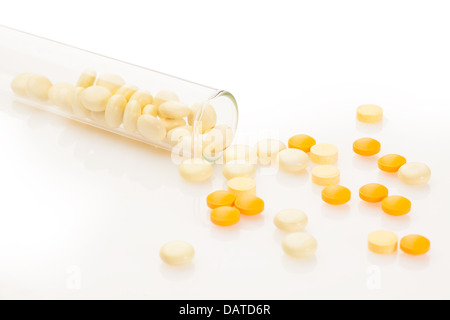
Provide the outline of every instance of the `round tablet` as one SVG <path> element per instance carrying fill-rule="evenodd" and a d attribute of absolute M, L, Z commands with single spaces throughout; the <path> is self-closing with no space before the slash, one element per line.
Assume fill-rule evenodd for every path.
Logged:
<path fill-rule="evenodd" d="M 234 206 L 235 200 L 236 200 L 236 196 L 232 193 L 228 191 L 223 190 L 219 190 L 212 193 L 207 196 L 207 204 L 209 208 L 213 209 L 224 206 Z"/>
<path fill-rule="evenodd" d="M 223 167 L 223 175 L 224 175 L 226 179 L 232 179 L 238 177 L 253 177 L 255 174 L 256 169 L 255 165 L 251 164 L 247 162 L 239 161 L 231 161 L 226 163 Z"/>
<path fill-rule="evenodd" d="M 77 81 L 77 82 L 76 86 L 86 88 L 94 85 L 96 78 L 97 74 L 95 70 L 91 69 L 85 69 L 80 75 Z"/>
<path fill-rule="evenodd" d="M 168 101 L 179 101 L 179 99 L 177 95 L 173 92 L 169 90 L 161 90 L 155 95 L 153 103 L 157 107 L 162 104 Z"/>
<path fill-rule="evenodd" d="M 217 119 L 217 115 L 214 107 L 209 104 L 205 106 L 205 102 L 200 102 L 193 105 L 190 113 L 188 116 L 188 124 L 193 127 L 195 122 L 198 121 L 197 126 L 201 126 L 200 131 L 201 133 L 205 133 L 216 125 Z"/>
<path fill-rule="evenodd" d="M 370 138 L 363 138 L 356 140 L 353 144 L 353 151 L 357 154 L 363 156 L 371 156 L 375 155 L 380 152 L 381 148 L 381 146 L 380 142 L 374 139 Z"/>
<path fill-rule="evenodd" d="M 303 172 L 308 165 L 310 161 L 309 157 L 304 151 L 297 149 L 293 148 L 289 148 L 283 150 L 278 153 L 278 161 L 280 168 L 288 172 L 295 173 Z"/>
<path fill-rule="evenodd" d="M 380 170 L 387 172 L 398 172 L 399 168 L 406 164 L 406 160 L 407 159 L 402 156 L 395 154 L 389 154 L 382 157 L 378 160 L 378 166 Z"/>
<path fill-rule="evenodd" d="M 109 100 L 106 107 L 105 114 L 105 119 L 108 126 L 115 128 L 119 127 L 122 123 L 124 111 L 127 104 L 127 101 L 125 97 L 121 95 L 113 95 Z"/>
<path fill-rule="evenodd" d="M 166 136 L 166 129 L 162 121 L 162 120 L 156 118 L 150 115 L 143 115 L 138 118 L 137 127 L 139 133 L 147 140 L 152 141 L 158 142 L 163 140 Z"/>
<path fill-rule="evenodd" d="M 238 177 L 228 180 L 227 184 L 229 191 L 233 193 L 238 197 L 242 195 L 247 194 L 256 195 L 256 183 L 252 178 L 244 177 Z"/>
<path fill-rule="evenodd" d="M 219 207 L 212 210 L 210 214 L 210 218 L 213 223 L 220 226 L 230 226 L 236 224 L 240 219 L 240 214 L 239 210 L 233 207 L 223 206 L 224 207 Z"/>
<path fill-rule="evenodd" d="M 160 250 L 160 256 L 163 261 L 168 264 L 176 266 L 183 265 L 187 264 L 191 262 L 193 258 L 195 253 L 194 248 L 190 244 L 183 241 L 172 241 L 165 244 Z"/>
<path fill-rule="evenodd" d="M 386 213 L 393 216 L 400 216 L 408 214 L 411 210 L 411 201 L 406 198 L 402 196 L 389 196 L 382 200 L 382 210 Z"/>
<path fill-rule="evenodd" d="M 321 186 L 329 186 L 338 184 L 340 181 L 340 172 L 338 168 L 334 166 L 330 165 L 320 165 L 322 166 L 317 166 L 312 169 L 312 179 L 313 183 L 314 183 Z"/>
<path fill-rule="evenodd" d="M 376 183 L 372 183 L 364 185 L 360 188 L 359 193 L 360 198 L 365 201 L 372 203 L 375 203 L 380 202 L 387 197 L 388 197 L 388 189 L 384 186 L 380 184 Z"/>
<path fill-rule="evenodd" d="M 153 97 L 150 93 L 150 92 L 143 90 L 138 90 L 133 94 L 129 100 L 130 102 L 133 101 L 137 101 L 142 111 L 142 109 L 146 106 L 153 103 Z"/>
<path fill-rule="evenodd" d="M 178 169 L 181 176 L 188 181 L 193 182 L 201 182 L 205 181 L 211 177 L 213 170 L 212 165 L 208 162 L 202 159 L 195 158 L 197 159 L 185 159 L 180 165 Z"/>
<path fill-rule="evenodd" d="M 338 185 L 332 185 L 334 186 L 329 186 L 325 187 L 322 191 L 322 200 L 329 204 L 336 205 L 341 205 L 346 203 L 350 201 L 351 199 L 351 192 L 348 188 Z"/>
<path fill-rule="evenodd" d="M 431 244 L 429 240 L 429 239 L 426 238 L 420 235 L 408 235 L 401 239 L 400 243 L 400 247 L 403 252 L 413 255 L 419 255 L 426 254 L 430 249 Z"/>
<path fill-rule="evenodd" d="M 241 214 L 248 215 L 254 215 L 259 214 L 264 211 L 264 201 L 261 199 L 253 195 L 247 194 L 237 197 L 237 198 L 235 202 L 235 207 L 239 210 Z"/>
<path fill-rule="evenodd" d="M 259 163 L 262 165 L 269 165 L 275 160 L 277 155 L 281 150 L 286 149 L 286 145 L 282 142 L 278 140 L 272 139 L 268 139 L 258 142 L 258 143 L 256 147 Z"/>
<path fill-rule="evenodd" d="M 82 91 L 81 96 L 81 100 L 84 107 L 89 110 L 96 112 L 105 111 L 108 101 L 112 97 L 111 92 L 107 89 L 101 86 L 93 86 L 89 87 Z"/>
<path fill-rule="evenodd" d="M 322 144 L 317 144 L 311 147 L 310 152 L 310 157 L 311 159 L 314 163 L 323 165 L 332 164 L 336 163 L 338 160 L 338 149 L 335 145 L 324 143 L 320 143 Z"/>
<path fill-rule="evenodd" d="M 27 87 L 27 83 L 31 76 L 35 75 L 31 73 L 22 73 L 17 76 L 12 80 L 11 84 L 11 88 L 15 94 L 25 97 L 27 96 L 26 87 Z"/>
<path fill-rule="evenodd" d="M 422 163 L 416 162 L 409 162 L 404 165 L 398 170 L 398 178 L 405 183 L 412 185 L 417 185 L 424 184 L 428 182 L 431 176 L 431 172 L 430 168 L 426 165 Z"/>
<path fill-rule="evenodd" d="M 32 99 L 38 100 L 39 101 L 44 102 L 48 101 L 49 97 L 48 95 L 49 91 L 52 86 L 50 80 L 43 76 L 37 75 L 30 75 L 26 83 L 26 96 Z"/>
<path fill-rule="evenodd" d="M 299 149 L 305 152 L 310 152 L 311 147 L 316 144 L 316 140 L 313 138 L 307 135 L 303 134 L 299 134 L 292 137 L 288 140 L 288 147 L 290 148 L 294 148 Z"/>
<path fill-rule="evenodd" d="M 281 230 L 289 232 L 295 232 L 300 231 L 305 228 L 308 222 L 307 215 L 303 211 L 296 209 L 285 209 L 278 212 L 275 216 L 273 221 L 276 226 Z"/>
<path fill-rule="evenodd" d="M 368 244 L 369 250 L 377 254 L 391 254 L 397 251 L 398 243 L 398 238 L 396 234 L 392 232 L 380 230 L 381 231 L 376 231 L 369 234 L 368 239 Z"/>
<path fill-rule="evenodd" d="M 367 123 L 376 123 L 382 121 L 383 117 L 383 109 L 380 107 L 376 105 L 372 104 L 364 104 L 366 105 L 362 105 L 357 108 L 357 119 L 362 122 Z"/>
<path fill-rule="evenodd" d="M 295 232 L 289 234 L 285 236 L 282 242 L 282 247 L 285 253 L 290 256 L 296 258 L 305 258 L 313 255 L 317 248 L 317 243 L 316 239 L 307 233 L 303 232 Z"/>

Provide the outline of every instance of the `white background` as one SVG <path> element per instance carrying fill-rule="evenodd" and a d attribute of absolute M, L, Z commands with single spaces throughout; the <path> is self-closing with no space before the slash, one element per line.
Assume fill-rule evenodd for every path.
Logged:
<path fill-rule="evenodd" d="M 448 194 L 449 190 L 450 84 L 449 7 L 447 1 L 169 1 L 42 1 L 9 1 L 0 11 L 1 24 L 232 92 L 241 107 L 237 141 L 246 143 L 269 134 L 284 140 L 295 133 L 308 133 L 321 142 L 335 143 L 339 148 L 342 183 L 353 190 L 353 201 L 341 207 L 330 207 L 320 200 L 320 188 L 311 184 L 310 173 L 301 175 L 261 172 L 257 175 L 258 193 L 266 202 L 266 210 L 260 217 L 243 217 L 238 225 L 224 229 L 209 223 L 205 195 L 225 185 L 220 166 L 216 167 L 213 179 L 206 184 L 192 185 L 181 180 L 168 153 L 30 108 L 13 108 L 12 99 L 3 88 L 0 109 L 0 298 L 71 298 L 204 299 L 411 298 L 449 298 L 450 243 Z M 382 141 L 382 153 L 400 153 L 412 161 L 423 161 L 431 167 L 433 174 L 429 184 L 421 187 L 405 186 L 393 175 L 382 173 L 376 168 L 376 158 L 362 159 L 351 152 L 352 141 L 363 136 L 372 136 Z M 311 220 L 306 230 L 318 238 L 319 248 L 314 258 L 297 261 L 284 256 L 280 245 L 283 234 L 274 228 L 272 220 L 277 211 L 290 207 L 303 209 Z M 394 230 L 400 237 L 412 233 L 424 234 L 432 240 L 432 250 L 426 256 L 412 257 L 399 252 L 391 256 L 376 256 L 367 250 L 367 233 L 379 229 Z M 377 181 L 386 184 L 392 193 L 408 196 L 414 204 L 409 216 L 397 218 L 386 216 L 377 205 L 368 205 L 357 198 L 358 188 L 365 183 Z M 184 268 L 170 268 L 160 261 L 158 254 L 163 243 L 174 239 L 182 239 L 194 244 L 197 253 L 193 264 Z M 355 108 L 363 103 L 377 103 L 385 109 L 385 120 L 381 125 L 369 126 L 356 123 Z"/>

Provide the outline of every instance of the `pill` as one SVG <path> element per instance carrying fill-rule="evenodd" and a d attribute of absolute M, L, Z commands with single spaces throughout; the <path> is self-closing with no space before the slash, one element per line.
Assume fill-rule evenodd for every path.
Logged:
<path fill-rule="evenodd" d="M 196 124 L 202 134 L 206 132 L 215 126 L 217 119 L 217 115 L 215 109 L 209 104 L 205 105 L 204 101 L 193 105 L 191 110 L 188 116 L 188 121 L 189 125 L 194 126 L 194 122 L 198 122 Z"/>
<path fill-rule="evenodd" d="M 398 171 L 398 176 L 400 180 L 407 184 L 413 185 L 417 185 L 424 184 L 428 182 L 431 176 L 431 171 L 429 167 L 423 163 L 417 162 L 408 162 L 401 167 Z"/>
<path fill-rule="evenodd" d="M 322 200 L 329 204 L 336 205 L 341 205 L 346 203 L 350 201 L 351 199 L 351 191 L 347 188 L 343 186 L 338 185 L 334 185 L 332 186 L 328 186 L 323 189 L 321 194 L 322 198 Z"/>
<path fill-rule="evenodd" d="M 321 186 L 326 186 L 337 185 L 340 181 L 340 172 L 338 168 L 332 165 L 320 165 L 313 168 L 311 174 L 312 172 L 312 179 L 313 183 L 314 183 Z"/>
<path fill-rule="evenodd" d="M 211 163 L 210 163 L 205 160 L 197 158 L 191 159 L 186 159 L 180 164 L 179 168 L 179 172 L 182 177 L 188 181 L 193 182 L 201 182 L 205 181 L 211 177 L 213 170 Z"/>
<path fill-rule="evenodd" d="M 400 247 L 402 251 L 408 254 L 415 255 L 422 255 L 427 253 L 430 249 L 431 245 L 430 240 L 420 235 L 412 234 L 414 235 L 409 235 L 402 238 L 400 242 Z"/>
<path fill-rule="evenodd" d="M 126 106 L 125 109 L 123 117 L 123 126 L 126 131 L 133 133 L 137 130 L 137 122 L 139 118 L 141 115 L 141 108 L 139 102 L 136 100 L 130 100 Z"/>
<path fill-rule="evenodd" d="M 236 199 L 236 196 L 232 193 L 228 191 L 222 190 L 217 191 L 213 192 L 207 196 L 207 204 L 209 208 L 214 209 L 220 207 L 226 206 L 233 207 Z"/>
<path fill-rule="evenodd" d="M 26 94 L 29 98 L 37 100 L 41 102 L 45 102 L 49 100 L 48 93 L 49 91 L 52 86 L 52 83 L 46 77 L 38 75 L 31 75 L 26 83 Z"/>
<path fill-rule="evenodd" d="M 371 252 L 378 254 L 391 254 L 397 252 L 398 242 L 398 236 L 394 233 L 389 231 L 379 230 L 380 231 L 375 231 L 369 234 L 368 239 L 368 247 Z"/>
<path fill-rule="evenodd" d="M 27 83 L 30 77 L 34 75 L 35 74 L 29 73 L 22 73 L 17 76 L 12 80 L 11 84 L 11 88 L 15 94 L 20 95 L 18 96 L 26 97 L 27 95 L 26 89 Z"/>
<path fill-rule="evenodd" d="M 84 107 L 81 101 L 81 94 L 84 90 L 86 88 L 82 87 L 76 87 L 72 92 L 69 98 L 70 103 L 73 113 L 78 116 L 83 118 L 88 117 L 91 111 L 90 111 Z"/>
<path fill-rule="evenodd" d="M 52 86 L 49 90 L 49 91 L 48 95 L 50 100 L 53 104 L 62 108 L 66 110 L 67 111 L 72 110 L 71 101 L 71 97 L 75 88 L 72 84 L 66 83 L 57 83 Z"/>
<path fill-rule="evenodd" d="M 367 202 L 374 203 L 380 202 L 387 197 L 388 197 L 388 189 L 384 186 L 380 184 L 376 183 L 370 183 L 361 187 L 359 191 L 359 195 L 361 199 Z"/>
<path fill-rule="evenodd" d="M 132 96 L 137 92 L 138 88 L 137 86 L 131 85 L 126 84 L 122 86 L 114 93 L 117 95 L 122 95 L 128 102 Z"/>
<path fill-rule="evenodd" d="M 141 110 L 146 106 L 153 103 L 153 98 L 151 94 L 147 91 L 143 90 L 138 90 L 132 95 L 129 101 L 137 101 L 139 104 L 141 108 Z"/>
<path fill-rule="evenodd" d="M 103 74 L 98 76 L 96 83 L 96 87 L 97 86 L 103 87 L 110 91 L 111 94 L 115 94 L 118 89 L 125 84 L 125 82 L 121 76 L 115 74 L 107 73 L 108 74 Z"/>
<path fill-rule="evenodd" d="M 223 154 L 223 158 L 224 162 L 227 162 L 236 160 L 245 161 L 254 164 L 256 164 L 257 156 L 256 148 L 251 147 L 247 145 L 233 145 L 228 148 L 227 148 Z"/>
<path fill-rule="evenodd" d="M 166 130 L 164 125 L 161 120 L 149 115 L 143 115 L 138 118 L 137 124 L 137 128 L 140 134 L 146 138 L 146 139 L 151 141 L 158 142 L 162 141 L 166 136 Z"/>
<path fill-rule="evenodd" d="M 210 214 L 210 220 L 215 224 L 221 226 L 230 226 L 236 224 L 240 219 L 240 214 L 239 210 L 233 207 L 225 206 L 224 206 L 213 209 Z"/>
<path fill-rule="evenodd" d="M 177 119 L 182 118 L 188 116 L 191 110 L 189 107 L 181 102 L 177 101 L 168 101 L 166 102 L 161 104 L 158 108 L 158 113 L 160 117 L 173 119 Z"/>
<path fill-rule="evenodd" d="M 303 151 L 298 149 L 292 148 L 286 148 L 288 149 L 281 150 L 278 154 L 278 161 L 280 168 L 288 172 L 295 173 L 303 172 L 308 165 L 310 161 L 309 156 Z"/>
<path fill-rule="evenodd" d="M 179 119 L 171 119 L 163 118 L 159 120 L 163 123 L 163 124 L 167 131 L 169 131 L 173 129 L 179 127 L 187 125 L 185 120 L 181 118 Z"/>
<path fill-rule="evenodd" d="M 143 114 L 153 115 L 151 116 L 157 117 L 158 113 L 157 107 L 152 104 L 147 104 L 142 110 L 142 114 L 145 115 Z"/>
<path fill-rule="evenodd" d="M 375 155 L 380 152 L 381 148 L 381 146 L 380 142 L 374 139 L 370 138 L 363 138 L 356 140 L 353 144 L 353 151 L 357 154 L 363 156 L 371 156 Z"/>
<path fill-rule="evenodd" d="M 303 134 L 299 134 L 292 137 L 288 140 L 288 147 L 291 148 L 299 149 L 305 152 L 310 152 L 311 147 L 316 144 L 316 140 L 308 135 Z"/>
<path fill-rule="evenodd" d="M 398 170 L 408 161 L 403 156 L 395 154 L 387 154 L 389 155 L 382 156 L 378 161 L 378 166 L 380 170 L 387 172 L 398 172 Z"/>
<path fill-rule="evenodd" d="M 105 111 L 107 103 L 111 96 L 111 94 L 109 90 L 103 87 L 99 86 L 93 86 L 85 89 L 81 94 L 81 101 L 84 107 L 89 110 L 94 112 Z"/>
<path fill-rule="evenodd" d="M 127 100 L 124 96 L 116 94 L 111 97 L 108 102 L 106 107 L 105 114 L 105 120 L 108 126 L 115 128 L 119 127 L 122 124 L 124 111 L 127 104 Z"/>
<path fill-rule="evenodd" d="M 357 119 L 362 122 L 367 123 L 376 123 L 382 121 L 383 117 L 383 109 L 377 105 L 371 104 L 364 104 L 366 105 L 362 105 L 357 108 Z"/>
<path fill-rule="evenodd" d="M 325 143 L 320 143 L 322 144 L 317 144 L 311 147 L 310 152 L 310 158 L 314 163 L 323 165 L 327 165 L 336 163 L 338 160 L 338 148 L 335 146 L 331 144 Z"/>
<path fill-rule="evenodd" d="M 256 196 L 248 194 L 244 194 L 236 198 L 235 204 L 235 208 L 238 209 L 241 214 L 248 215 L 256 215 L 262 213 L 264 210 L 264 201 L 260 198 Z"/>
<path fill-rule="evenodd" d="M 169 90 L 161 90 L 155 95 L 153 103 L 157 109 L 161 104 L 162 104 L 168 101 L 179 101 L 179 99 L 177 95 L 173 92 Z"/>
<path fill-rule="evenodd" d="M 97 74 L 95 70 L 91 69 L 85 69 L 80 75 L 77 81 L 76 86 L 86 88 L 94 85 L 96 78 Z"/>
<path fill-rule="evenodd" d="M 243 161 L 235 160 L 233 161 L 227 162 L 223 167 L 223 174 L 226 179 L 232 179 L 238 177 L 250 177 L 250 178 L 254 177 L 256 169 L 256 165 Z"/>
<path fill-rule="evenodd" d="M 303 211 L 296 209 L 285 209 L 278 212 L 275 216 L 273 221 L 276 227 L 284 231 L 291 232 L 295 232 L 303 230 L 307 226 L 308 221 L 307 215 Z"/>
<path fill-rule="evenodd" d="M 316 252 L 317 248 L 317 242 L 315 238 L 309 234 L 304 232 L 294 232 L 286 235 L 282 241 L 282 247 L 285 253 L 290 256 L 296 258 L 306 258 L 312 256 Z"/>
<path fill-rule="evenodd" d="M 398 196 L 397 195 L 393 196 L 389 196 L 383 199 L 382 202 L 382 210 L 386 213 L 393 216 L 400 216 L 408 214 L 411 210 L 411 201 L 406 198 L 402 196 Z"/>
<path fill-rule="evenodd" d="M 256 148 L 257 152 L 258 160 L 261 165 L 269 165 L 276 162 L 277 156 L 280 151 L 286 149 L 286 145 L 282 142 L 278 140 L 272 139 L 267 139 L 261 141 L 257 143 Z"/>
<path fill-rule="evenodd" d="M 163 245 L 160 251 L 160 258 L 166 263 L 170 265 L 176 266 L 185 265 L 189 263 L 193 260 L 195 254 L 195 250 L 189 243 L 182 241 L 172 241 Z"/>
<path fill-rule="evenodd" d="M 256 195 L 256 183 L 252 178 L 246 177 L 235 177 L 237 178 L 229 179 L 227 183 L 228 189 L 238 197 L 245 194 Z"/>
<path fill-rule="evenodd" d="M 106 112 L 100 111 L 98 112 L 92 111 L 91 110 L 89 115 L 91 119 L 98 123 L 102 124 L 106 124 L 105 113 Z"/>
<path fill-rule="evenodd" d="M 192 134 L 192 127 L 188 126 L 181 126 L 183 127 L 178 127 L 171 130 L 167 133 L 167 138 L 170 143 L 175 144 L 179 143 L 184 137 L 190 137 Z"/>

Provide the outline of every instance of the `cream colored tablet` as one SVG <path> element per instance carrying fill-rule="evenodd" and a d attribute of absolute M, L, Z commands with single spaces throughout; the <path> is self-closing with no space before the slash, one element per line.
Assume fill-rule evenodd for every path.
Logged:
<path fill-rule="evenodd" d="M 275 216 L 273 221 L 274 221 L 275 226 L 281 230 L 289 232 L 297 232 L 302 230 L 307 226 L 308 220 L 307 215 L 303 211 L 296 209 L 285 209 L 278 212 Z"/>
<path fill-rule="evenodd" d="M 138 88 L 137 86 L 131 85 L 126 84 L 122 86 L 114 93 L 117 95 L 122 95 L 128 102 L 132 96 L 137 92 Z"/>
<path fill-rule="evenodd" d="M 73 113 L 78 116 L 84 118 L 89 116 L 91 111 L 90 111 L 84 107 L 81 101 L 81 93 L 86 89 L 83 87 L 76 87 L 72 92 L 69 98 L 70 104 L 72 108 Z"/>
<path fill-rule="evenodd" d="M 139 104 L 141 108 L 141 110 L 146 106 L 153 103 L 153 98 L 151 94 L 147 91 L 143 90 L 138 90 L 132 95 L 129 101 L 137 101 Z"/>
<path fill-rule="evenodd" d="M 103 87 L 99 86 L 93 86 L 85 89 L 81 94 L 81 102 L 85 108 L 91 111 L 97 112 L 104 111 L 109 100 L 111 96 L 111 92 L 107 89 Z"/>
<path fill-rule="evenodd" d="M 247 162 L 236 160 L 228 162 L 223 166 L 223 171 L 222 169 L 223 174 L 226 179 L 232 179 L 238 177 L 250 177 L 250 178 L 254 177 L 256 169 L 256 166 Z"/>
<path fill-rule="evenodd" d="M 236 160 L 246 161 L 253 164 L 256 164 L 257 159 L 257 155 L 256 148 L 251 147 L 247 145 L 233 145 L 228 148 L 224 151 L 223 158 L 224 162 L 226 162 Z"/>
<path fill-rule="evenodd" d="M 177 119 L 182 118 L 188 116 L 191 110 L 188 106 L 178 101 L 168 101 L 166 102 L 161 104 L 158 108 L 158 113 L 160 117 L 173 119 Z"/>
<path fill-rule="evenodd" d="M 96 78 L 97 74 L 95 70 L 91 69 L 86 69 L 80 75 L 76 84 L 77 87 L 81 87 L 86 88 L 94 85 Z"/>
<path fill-rule="evenodd" d="M 169 131 L 175 128 L 184 126 L 186 125 L 186 121 L 183 119 L 172 119 L 162 118 L 160 121 L 163 123 L 167 131 Z"/>
<path fill-rule="evenodd" d="M 107 73 L 109 74 L 103 74 L 98 77 L 96 82 L 96 86 L 104 87 L 105 88 L 109 90 L 111 94 L 115 94 L 118 89 L 123 86 L 125 82 L 121 76 L 114 74 Z"/>
<path fill-rule="evenodd" d="M 49 91 L 52 86 L 52 83 L 46 77 L 38 75 L 31 75 L 26 83 L 26 94 L 29 98 L 37 100 L 41 102 L 45 102 L 49 100 L 48 93 Z"/>
<path fill-rule="evenodd" d="M 123 121 L 123 126 L 126 131 L 133 133 L 137 130 L 137 122 L 139 118 L 141 115 L 141 107 L 138 101 L 136 100 L 130 100 L 127 105 L 124 112 Z"/>
<path fill-rule="evenodd" d="M 148 104 L 143 108 L 142 112 L 143 116 L 144 114 L 151 115 L 155 117 L 157 117 L 158 113 L 157 107 L 152 104 Z"/>
<path fill-rule="evenodd" d="M 169 90 L 161 90 L 155 95 L 153 103 L 157 109 L 161 104 L 162 104 L 169 101 L 179 101 L 179 99 L 177 95 L 173 92 Z"/>
<path fill-rule="evenodd" d="M 309 156 L 305 152 L 301 150 L 292 148 L 288 148 L 283 150 L 278 153 L 278 161 L 280 168 L 288 172 L 295 173 L 303 172 L 310 162 Z"/>
<path fill-rule="evenodd" d="M 209 104 L 204 107 L 203 111 L 202 109 L 205 103 L 201 102 L 193 105 L 191 111 L 188 116 L 188 121 L 189 125 L 194 126 L 194 121 L 199 121 L 198 125 L 202 126 L 201 127 L 200 133 L 205 133 L 216 125 L 217 119 L 217 115 L 215 109 Z M 202 111 L 201 116 L 198 114 L 201 109 Z M 197 119 L 197 115 L 199 118 Z"/>
<path fill-rule="evenodd" d="M 335 145 L 324 143 L 320 143 L 322 144 L 317 144 L 311 147 L 310 152 L 310 158 L 314 163 L 323 165 L 332 164 L 336 163 L 338 160 L 338 149 Z"/>
<path fill-rule="evenodd" d="M 182 177 L 186 180 L 192 182 L 201 182 L 205 181 L 211 177 L 213 170 L 212 165 L 208 162 L 202 159 L 194 158 L 196 159 L 187 159 L 183 161 L 179 167 L 179 172 Z"/>
<path fill-rule="evenodd" d="M 376 231 L 369 234 L 368 239 L 368 244 L 369 250 L 375 253 L 380 254 L 391 254 L 397 251 L 398 243 L 398 238 L 396 234 L 392 232 L 380 230 L 381 231 Z"/>
<path fill-rule="evenodd" d="M 170 265 L 177 266 L 184 265 L 190 263 L 194 257 L 195 253 L 194 248 L 189 243 L 182 241 L 172 241 L 165 244 L 160 250 L 160 256 L 162 260 L 166 263 Z"/>
<path fill-rule="evenodd" d="M 166 130 L 164 125 L 161 120 L 149 115 L 143 115 L 139 117 L 137 124 L 137 128 L 140 134 L 148 140 L 158 142 L 162 141 L 166 136 Z"/>
<path fill-rule="evenodd" d="M 398 171 L 398 178 L 405 183 L 412 185 L 417 185 L 424 184 L 428 182 L 431 176 L 431 171 L 429 167 L 423 163 L 417 162 L 408 162 L 402 166 Z"/>
<path fill-rule="evenodd" d="M 71 96 L 72 96 L 75 89 L 75 88 L 72 84 L 66 83 L 59 83 L 54 85 L 49 89 L 49 93 L 48 93 L 50 101 L 55 105 L 60 107 L 66 110 L 66 111 L 71 110 L 72 110 L 71 101 Z"/>
<path fill-rule="evenodd" d="M 188 126 L 181 126 L 183 127 L 178 127 L 171 130 L 167 133 L 167 138 L 170 143 L 175 144 L 179 143 L 184 137 L 190 137 L 192 134 L 192 127 Z"/>
<path fill-rule="evenodd" d="M 282 142 L 278 140 L 272 139 L 267 139 L 261 141 L 257 143 L 256 148 L 257 150 L 258 160 L 261 165 L 269 165 L 276 161 L 278 153 L 282 150 L 286 149 L 286 145 Z"/>
<path fill-rule="evenodd" d="M 313 183 L 314 183 L 321 186 L 326 186 L 337 185 L 340 181 L 340 172 L 338 168 L 334 166 L 330 165 L 319 165 L 321 166 L 317 166 L 312 169 L 312 179 Z"/>
<path fill-rule="evenodd" d="M 105 112 L 105 118 L 107 125 L 113 128 L 117 128 L 122 124 L 123 118 L 124 113 L 127 102 L 126 98 L 122 95 L 116 94 L 109 99 Z"/>
<path fill-rule="evenodd" d="M 290 256 L 296 258 L 306 258 L 312 256 L 316 252 L 317 248 L 317 242 L 315 238 L 309 234 L 304 232 L 295 232 L 289 234 L 285 236 L 282 242 L 282 247 L 285 253 Z"/>
<path fill-rule="evenodd" d="M 18 96 L 26 97 L 27 95 L 26 89 L 27 83 L 30 77 L 34 75 L 35 74 L 29 73 L 22 73 L 14 78 L 11 83 L 11 88 L 15 94 L 20 95 Z"/>
<path fill-rule="evenodd" d="M 246 177 L 237 177 L 227 181 L 228 190 L 233 193 L 238 197 L 247 194 L 256 195 L 256 183 L 252 178 Z"/>
<path fill-rule="evenodd" d="M 380 106 L 372 104 L 364 104 L 366 105 L 362 105 L 357 108 L 357 119 L 362 122 L 367 123 L 376 123 L 382 121 L 383 117 L 383 110 Z"/>

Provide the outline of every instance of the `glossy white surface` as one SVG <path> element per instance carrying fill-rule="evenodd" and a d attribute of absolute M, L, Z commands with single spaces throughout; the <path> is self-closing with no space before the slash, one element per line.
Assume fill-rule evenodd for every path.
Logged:
<path fill-rule="evenodd" d="M 187 183 L 180 176 L 169 154 L 109 133 L 27 107 L 8 96 L 10 79 L 0 79 L 1 212 L 0 218 L 0 298 L 227 298 L 450 298 L 449 210 L 448 191 L 450 152 L 448 148 L 435 148 L 448 145 L 450 109 L 450 48 L 447 41 L 450 22 L 444 2 L 379 1 L 373 5 L 360 1 L 335 1 L 279 3 L 274 10 L 273 3 L 230 1 L 225 6 L 205 1 L 200 11 L 190 1 L 172 1 L 148 4 L 150 12 L 158 12 L 148 19 L 148 10 L 135 10 L 145 5 L 131 0 L 126 7 L 97 2 L 51 2 L 51 10 L 42 10 L 50 1 L 13 1 L 0 14 L 1 23 L 10 26 L 212 86 L 229 90 L 236 96 L 241 111 L 236 142 L 254 144 L 264 137 L 286 140 L 296 133 L 308 133 L 319 142 L 329 142 L 338 146 L 342 183 L 356 195 L 360 186 L 370 182 L 381 182 L 394 194 L 402 194 L 413 201 L 414 209 L 407 217 L 391 217 L 383 213 L 378 204 L 367 204 L 356 196 L 346 205 L 337 207 L 324 204 L 320 198 L 321 187 L 312 184 L 310 170 L 299 176 L 259 167 L 256 177 L 258 194 L 265 202 L 265 213 L 255 217 L 243 217 L 237 225 L 225 229 L 211 224 L 205 202 L 206 195 L 213 190 L 227 188 L 220 167 L 215 167 L 212 181 L 200 185 Z M 422 186 L 406 186 L 395 175 L 377 170 L 377 157 L 363 158 L 353 154 L 352 142 L 362 136 L 371 136 L 382 142 L 381 156 L 388 153 L 402 154 L 410 161 L 424 162 L 434 171 L 430 182 Z M 277 230 L 272 221 L 276 212 L 286 207 L 299 208 L 308 213 L 309 223 L 305 230 L 317 239 L 319 247 L 314 257 L 301 262 L 287 257 L 280 248 L 284 233 Z M 387 256 L 373 255 L 367 248 L 368 233 L 380 229 L 391 230 L 399 236 L 415 233 L 430 237 L 432 249 L 426 256 L 412 257 L 400 252 Z M 159 250 L 165 242 L 179 238 L 192 244 L 197 252 L 193 263 L 180 270 L 166 265 L 159 259 Z M 383 123 L 368 126 L 355 121 L 356 107 L 365 103 L 376 103 L 385 110 Z M 169 18 L 182 24 L 151 33 L 151 43 L 164 45 L 144 45 L 141 40 Z M 101 21 L 102 29 L 79 22 L 80 15 L 87 21 Z M 66 12 L 69 5 L 72 14 L 57 15 L 55 11 Z M 106 4 L 110 14 L 99 17 Z M 179 48 L 195 48 L 181 53 Z M 127 46 L 116 39 L 127 39 Z"/>

